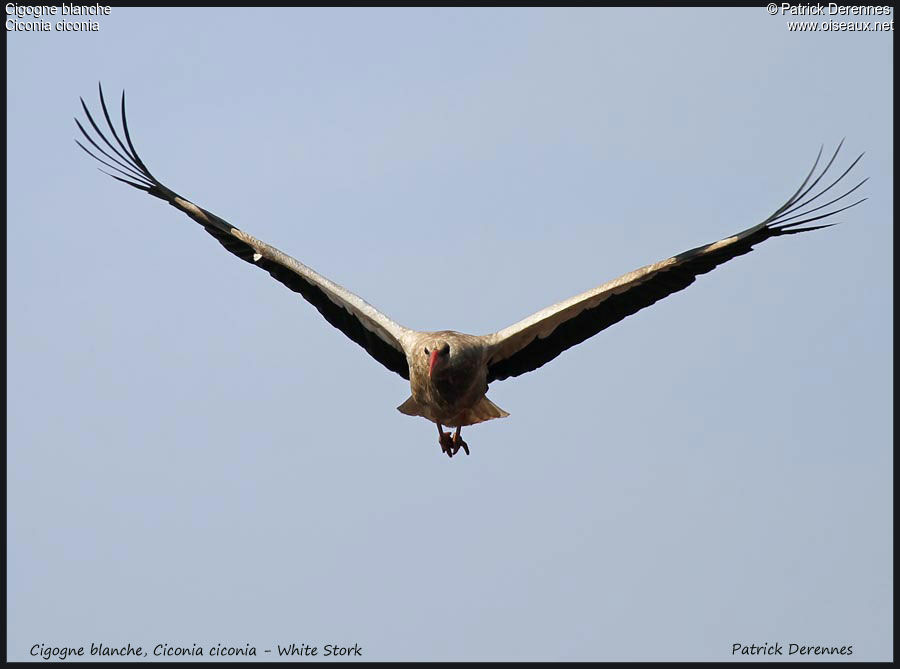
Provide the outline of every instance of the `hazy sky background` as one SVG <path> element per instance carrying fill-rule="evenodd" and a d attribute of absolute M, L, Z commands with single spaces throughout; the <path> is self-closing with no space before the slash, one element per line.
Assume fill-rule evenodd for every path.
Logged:
<path fill-rule="evenodd" d="M 734 642 L 853 646 L 852 660 L 892 660 L 893 33 L 793 33 L 763 9 L 113 9 L 96 33 L 8 33 L 7 47 L 8 650 L 10 659 L 28 659 L 31 645 L 254 645 L 258 651 L 290 643 L 360 645 L 367 660 L 731 659 Z M 146 163 L 165 184 L 353 290 L 407 327 L 486 333 L 632 269 L 736 232 L 765 218 L 795 191 L 823 141 L 828 149 L 847 136 L 841 167 L 866 150 L 856 172 L 870 201 L 840 217 L 846 224 L 817 233 L 773 240 L 561 356 L 535 373 L 492 385 L 489 396 L 512 416 L 465 430 L 472 456 L 443 457 L 433 425 L 395 411 L 410 390 L 282 285 L 231 256 L 182 213 L 102 175 L 73 142 L 80 95 L 96 110 L 98 79 L 113 99 L 127 89 L 131 134 Z"/>

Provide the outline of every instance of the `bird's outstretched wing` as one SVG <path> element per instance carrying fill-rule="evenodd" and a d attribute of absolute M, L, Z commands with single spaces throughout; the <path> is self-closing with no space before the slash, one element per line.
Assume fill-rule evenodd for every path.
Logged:
<path fill-rule="evenodd" d="M 726 239 L 693 249 L 662 261 L 640 268 L 598 287 L 546 308 L 496 333 L 484 337 L 490 349 L 488 381 L 500 380 L 535 370 L 569 348 L 578 344 L 628 316 L 692 284 L 696 277 L 738 256 L 750 252 L 754 246 L 772 237 L 820 229 L 834 224 L 800 226 L 830 217 L 862 202 L 865 198 L 838 208 L 833 206 L 858 189 L 866 179 L 838 197 L 812 208 L 807 208 L 844 179 L 860 159 L 862 154 L 833 182 L 816 193 L 811 194 L 834 162 L 842 143 L 819 175 L 813 178 L 822 155 L 821 148 L 810 173 L 790 199 L 763 222 Z"/>
<path fill-rule="evenodd" d="M 237 257 L 266 271 L 274 278 L 292 290 L 299 293 L 319 311 L 328 322 L 362 347 L 381 364 L 405 378 L 409 378 L 408 365 L 402 342 L 411 332 L 393 321 L 356 295 L 329 280 L 293 258 L 231 225 L 219 217 L 185 199 L 159 182 L 150 172 L 137 153 L 130 137 L 125 116 L 125 96 L 123 91 L 121 105 L 121 119 L 125 142 L 120 137 L 111 120 L 101 87 L 100 102 L 107 126 L 118 147 L 111 142 L 96 123 L 83 99 L 81 103 L 90 125 L 98 136 L 96 142 L 76 117 L 78 128 L 99 156 L 76 139 L 77 144 L 92 157 L 119 175 L 106 172 L 109 176 L 165 201 L 185 213 L 198 223 L 226 249 Z"/>

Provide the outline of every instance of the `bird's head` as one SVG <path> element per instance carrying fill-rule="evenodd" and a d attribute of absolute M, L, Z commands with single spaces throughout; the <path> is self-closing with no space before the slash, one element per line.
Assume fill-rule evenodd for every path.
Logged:
<path fill-rule="evenodd" d="M 446 368 L 449 362 L 451 350 L 448 342 L 441 340 L 434 340 L 425 345 L 424 352 L 428 362 L 429 377 L 432 377 Z"/>

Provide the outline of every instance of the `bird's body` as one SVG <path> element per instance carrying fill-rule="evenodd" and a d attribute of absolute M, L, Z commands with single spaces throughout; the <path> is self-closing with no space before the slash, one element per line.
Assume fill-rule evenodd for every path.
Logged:
<path fill-rule="evenodd" d="M 411 397 L 397 409 L 408 415 L 421 416 L 436 423 L 450 427 L 461 427 L 509 415 L 486 398 L 489 350 L 483 337 L 451 331 L 416 333 L 409 345 L 409 361 Z M 436 351 L 435 365 L 431 366 L 431 354 Z M 442 356 L 439 352 L 446 346 L 447 353 Z"/>
<path fill-rule="evenodd" d="M 837 209 L 829 208 L 859 188 L 865 180 L 838 197 L 809 209 L 811 204 L 843 179 L 862 156 L 858 157 L 833 183 L 810 195 L 836 158 L 841 145 L 819 175 L 813 179 L 822 151 L 806 179 L 792 197 L 765 221 L 727 238 L 638 269 L 609 282 L 544 309 L 500 331 L 486 335 L 469 335 L 453 331 L 421 332 L 401 326 L 357 296 L 279 250 L 255 238 L 175 193 L 157 180 L 145 166 L 133 146 L 126 123 L 124 92 L 122 99 L 123 142 L 112 123 L 101 89 L 100 96 L 104 118 L 118 148 L 104 135 L 82 100 L 88 121 L 106 148 L 99 145 L 76 119 L 80 131 L 103 159 L 78 142 L 84 151 L 121 176 L 110 176 L 163 200 L 192 218 L 232 254 L 261 268 L 316 307 L 323 317 L 364 349 L 383 366 L 409 380 L 411 396 L 397 408 L 404 414 L 423 417 L 437 424 L 442 450 L 452 457 L 460 448 L 469 451 L 460 434 L 461 427 L 509 415 L 486 397 L 489 383 L 535 370 L 568 349 L 639 310 L 692 284 L 696 277 L 737 256 L 750 252 L 753 246 L 773 237 L 823 228 L 829 225 L 799 226 L 831 216 L 860 203 L 863 199 Z M 441 426 L 458 428 L 452 437 Z"/>

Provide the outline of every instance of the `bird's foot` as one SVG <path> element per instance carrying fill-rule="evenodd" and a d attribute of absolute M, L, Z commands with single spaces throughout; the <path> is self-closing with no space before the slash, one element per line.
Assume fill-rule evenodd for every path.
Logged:
<path fill-rule="evenodd" d="M 459 447 L 455 445 L 451 433 L 441 431 L 439 441 L 442 451 L 448 455 L 448 457 L 453 457 Z"/>
<path fill-rule="evenodd" d="M 452 440 L 454 448 L 454 455 L 461 447 L 468 456 L 470 453 L 466 442 L 461 438 L 459 430 L 454 435 Z"/>

